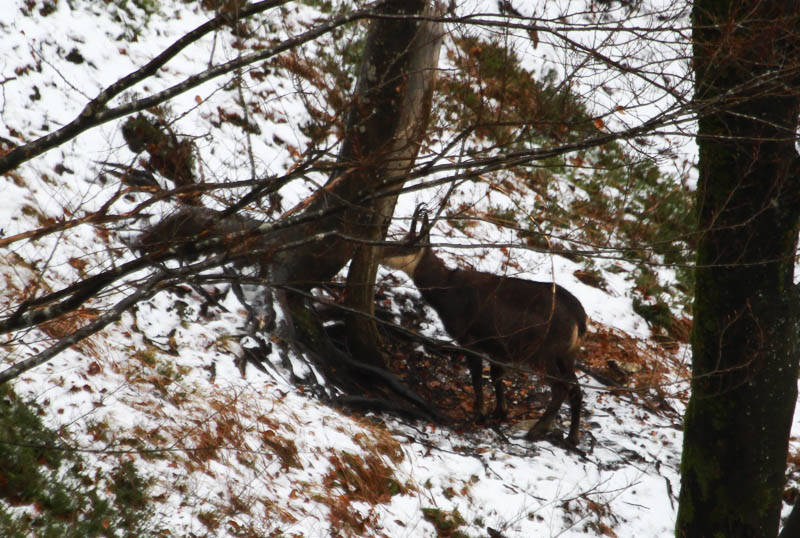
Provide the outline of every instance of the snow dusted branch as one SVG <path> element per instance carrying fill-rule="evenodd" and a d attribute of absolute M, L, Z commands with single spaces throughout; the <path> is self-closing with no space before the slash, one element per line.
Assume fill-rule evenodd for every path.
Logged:
<path fill-rule="evenodd" d="M 64 350 L 101 330 L 109 324 L 119 319 L 123 312 L 132 306 L 155 295 L 158 291 L 175 284 L 183 282 L 190 276 L 224 264 L 230 260 L 224 252 L 196 263 L 173 269 L 160 269 L 150 276 L 144 282 L 135 285 L 136 291 L 127 296 L 90 323 L 73 332 L 45 350 L 16 364 L 0 373 L 0 384 L 12 379 L 29 370 L 46 362 Z M 112 270 L 102 273 L 40 299 L 23 303 L 14 315 L 0 323 L 0 332 L 6 332 L 43 323 L 73 310 L 104 287 L 109 285 L 123 276 L 161 260 L 177 255 L 176 248 L 163 253 L 144 256 Z M 24 310 L 34 304 L 40 304 L 48 299 L 52 301 L 71 293 L 75 293 L 63 302 L 28 313 Z"/>

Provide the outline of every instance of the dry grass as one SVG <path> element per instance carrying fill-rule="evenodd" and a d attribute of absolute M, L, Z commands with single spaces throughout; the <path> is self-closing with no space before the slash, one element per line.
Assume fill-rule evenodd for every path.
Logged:
<path fill-rule="evenodd" d="M 359 454 L 342 451 L 331 450 L 329 457 L 331 468 L 322 483 L 328 491 L 328 495 L 316 499 L 330 508 L 329 519 L 333 529 L 338 529 L 345 536 L 364 536 L 369 528 L 374 528 L 378 522 L 377 514 L 371 508 L 379 504 L 390 502 L 392 496 L 406 492 L 406 486 L 401 485 L 394 475 L 394 471 L 380 456 L 373 453 Z M 363 505 L 353 506 L 356 502 L 370 505 L 365 511 Z"/>

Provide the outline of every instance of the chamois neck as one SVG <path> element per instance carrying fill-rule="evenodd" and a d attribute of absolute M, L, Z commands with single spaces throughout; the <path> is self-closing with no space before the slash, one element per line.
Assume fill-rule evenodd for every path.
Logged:
<path fill-rule="evenodd" d="M 447 278 L 452 270 L 445 265 L 444 261 L 437 256 L 432 249 L 428 248 L 423 251 L 416 264 L 414 272 L 408 273 L 418 286 L 437 286 L 441 285 L 441 281 Z"/>

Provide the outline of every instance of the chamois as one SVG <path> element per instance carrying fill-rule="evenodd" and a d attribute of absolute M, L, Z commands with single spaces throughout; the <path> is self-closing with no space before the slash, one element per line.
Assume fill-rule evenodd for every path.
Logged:
<path fill-rule="evenodd" d="M 413 281 L 428 304 L 436 310 L 450 336 L 470 350 L 487 355 L 491 361 L 490 372 L 496 395 L 496 406 L 492 416 L 502 420 L 507 414 L 503 393 L 504 364 L 524 366 L 540 372 L 551 390 L 551 400 L 544 413 L 525 435 L 527 439 L 539 439 L 549 431 L 562 403 L 569 397 L 571 423 L 567 441 L 574 445 L 578 444 L 582 393 L 574 371 L 575 359 L 586 331 L 587 316 L 579 300 L 568 291 L 555 283 L 539 282 L 471 270 L 449 268 L 434 253 L 429 244 L 430 227 L 426 214 L 419 234 L 414 234 L 420 208 L 414 214 L 410 232 L 399 245 L 385 246 L 379 254 L 379 261 L 382 265 L 405 272 Z M 470 356 L 468 362 L 475 394 L 475 412 L 478 420 L 483 418 L 482 363 L 480 356 Z"/>

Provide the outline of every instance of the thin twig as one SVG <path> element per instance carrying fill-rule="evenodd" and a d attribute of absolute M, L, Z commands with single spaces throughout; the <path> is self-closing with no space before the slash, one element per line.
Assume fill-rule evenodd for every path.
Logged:
<path fill-rule="evenodd" d="M 48 361 L 64 350 L 101 330 L 109 324 L 119 319 L 123 312 L 135 304 L 151 296 L 163 287 L 173 282 L 168 276 L 167 272 L 161 271 L 150 278 L 133 293 L 121 300 L 109 310 L 90 323 L 73 332 L 45 350 L 14 365 L 0 372 L 0 384 L 15 378 L 27 371 Z"/>

